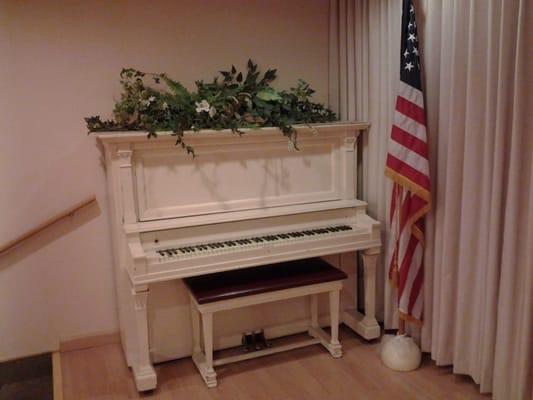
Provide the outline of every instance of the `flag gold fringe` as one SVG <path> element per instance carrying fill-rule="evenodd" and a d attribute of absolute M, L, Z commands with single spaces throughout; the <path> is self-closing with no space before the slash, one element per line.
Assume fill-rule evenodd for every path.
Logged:
<path fill-rule="evenodd" d="M 402 186 L 407 188 L 409 190 L 428 202 L 429 205 L 431 202 L 431 197 L 429 191 L 400 174 L 388 167 L 385 167 L 385 175 Z"/>

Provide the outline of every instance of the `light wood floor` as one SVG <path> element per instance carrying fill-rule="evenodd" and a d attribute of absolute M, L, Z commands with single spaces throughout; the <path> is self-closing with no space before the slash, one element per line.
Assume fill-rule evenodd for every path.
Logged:
<path fill-rule="evenodd" d="M 477 387 L 469 377 L 452 375 L 451 368 L 438 368 L 429 358 L 425 358 L 422 367 L 417 371 L 406 373 L 395 372 L 382 365 L 376 353 L 377 342 L 369 344 L 347 329 L 340 329 L 344 353 L 342 359 L 333 359 L 321 346 L 317 345 L 270 356 L 228 365 L 217 369 L 220 386 L 215 389 L 207 389 L 190 359 L 177 360 L 157 365 L 158 389 L 152 393 L 139 395 L 136 390 L 119 345 L 108 345 L 85 350 L 73 351 L 61 354 L 64 400 L 105 399 L 184 399 L 188 400 L 205 399 L 252 400 L 271 399 L 281 400 L 290 399 L 303 400 L 415 399 L 486 399 L 490 397 L 480 395 Z"/>

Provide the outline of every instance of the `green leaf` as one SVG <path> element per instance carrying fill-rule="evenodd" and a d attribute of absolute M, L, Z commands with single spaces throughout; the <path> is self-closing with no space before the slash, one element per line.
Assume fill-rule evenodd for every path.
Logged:
<path fill-rule="evenodd" d="M 271 81 L 275 79 L 276 78 L 276 74 L 277 70 L 275 69 L 268 69 L 265 74 L 263 79 L 266 81 Z"/>
<path fill-rule="evenodd" d="M 199 131 L 203 129 L 229 129 L 233 132 L 242 134 L 239 128 L 256 128 L 262 126 L 276 126 L 296 145 L 297 137 L 293 125 L 297 123 L 310 123 L 331 121 L 336 119 L 335 114 L 323 105 L 311 102 L 310 98 L 314 91 L 307 82 L 300 80 L 288 91 L 277 91 L 269 85 L 276 77 L 277 69 L 268 69 L 261 78 L 256 64 L 249 58 L 245 77 L 232 65 L 230 71 L 223 71 L 211 82 L 195 81 L 196 91 L 190 92 L 180 83 L 163 74 L 144 73 L 133 68 L 123 68 L 119 76 L 123 91 L 113 110 L 113 119 L 104 120 L 98 116 L 86 117 L 88 132 L 112 130 L 138 130 L 147 131 L 150 138 L 155 137 L 157 131 L 170 130 L 176 140 L 175 144 L 194 156 L 194 149 L 184 142 L 183 130 Z M 211 116 L 205 112 L 198 114 L 196 103 L 205 100 L 218 111 Z M 165 87 L 153 88 L 144 84 L 144 79 L 148 75 L 156 84 L 165 83 Z"/>
<path fill-rule="evenodd" d="M 256 94 L 256 97 L 264 101 L 271 101 L 278 102 L 282 100 L 282 98 L 279 93 L 272 88 L 270 87 L 266 87 L 268 88 L 264 89 Z"/>
<path fill-rule="evenodd" d="M 182 84 L 167 77 L 166 74 L 161 74 L 160 76 L 162 80 L 166 83 L 175 95 L 183 100 L 190 98 L 190 95 L 188 91 Z"/>

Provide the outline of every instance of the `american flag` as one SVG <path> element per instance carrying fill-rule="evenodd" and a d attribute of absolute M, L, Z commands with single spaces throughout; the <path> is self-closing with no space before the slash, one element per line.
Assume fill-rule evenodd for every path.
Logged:
<path fill-rule="evenodd" d="M 419 46 L 414 7 L 411 0 L 403 0 L 401 46 L 400 81 L 386 163 L 385 174 L 393 180 L 390 214 L 391 234 L 389 245 L 389 276 L 397 288 L 397 299 L 400 319 L 422 322 L 423 300 L 423 285 L 424 273 L 423 264 L 424 242 L 424 215 L 428 212 L 430 205 L 430 187 L 428 153 L 423 92 L 422 94 L 419 54 Z"/>

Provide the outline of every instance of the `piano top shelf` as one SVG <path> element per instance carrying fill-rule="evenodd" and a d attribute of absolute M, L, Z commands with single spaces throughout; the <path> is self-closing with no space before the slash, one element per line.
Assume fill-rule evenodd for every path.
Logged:
<path fill-rule="evenodd" d="M 349 129 L 359 131 L 368 129 L 371 125 L 367 122 L 361 121 L 341 121 L 331 123 L 302 125 L 299 124 L 294 126 L 298 133 L 312 133 L 316 131 L 321 132 L 325 131 L 332 132 Z M 143 131 L 100 131 L 92 133 L 100 140 L 105 143 L 132 142 L 144 141 L 147 140 L 147 132 Z M 185 138 L 192 138 L 200 136 L 208 138 L 213 138 L 224 137 L 234 133 L 230 129 L 218 130 L 213 130 L 203 129 L 205 130 L 195 131 L 190 130 L 184 132 Z M 277 127 L 263 127 L 261 128 L 240 128 L 239 130 L 243 132 L 248 136 L 253 135 L 276 134 L 281 133 Z M 166 141 L 176 140 L 171 131 L 158 131 L 157 134 L 158 139 Z"/>

